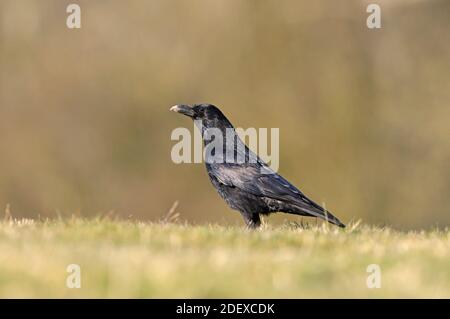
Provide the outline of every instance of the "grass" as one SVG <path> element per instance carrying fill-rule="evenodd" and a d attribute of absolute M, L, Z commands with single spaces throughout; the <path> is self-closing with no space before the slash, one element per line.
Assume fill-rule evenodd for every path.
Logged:
<path fill-rule="evenodd" d="M 224 227 L 216 225 L 194 226 L 172 223 L 147 223 L 98 218 L 89 220 L 77 218 L 49 221 L 15 220 L 8 218 L 0 224 L 0 297 L 58 297 L 65 298 L 92 297 L 145 298 L 168 297 L 212 297 L 239 298 L 260 297 L 289 298 L 316 297 L 366 297 L 370 298 L 387 297 L 450 297 L 450 231 L 402 232 L 354 224 L 343 230 L 322 225 L 307 228 L 291 225 L 274 228 L 266 225 L 262 230 L 252 232 L 239 227 Z M 68 264 L 78 264 L 81 268 L 81 289 L 66 288 L 67 269 Z M 366 284 L 368 264 L 378 264 L 381 268 L 381 289 L 369 289 Z"/>

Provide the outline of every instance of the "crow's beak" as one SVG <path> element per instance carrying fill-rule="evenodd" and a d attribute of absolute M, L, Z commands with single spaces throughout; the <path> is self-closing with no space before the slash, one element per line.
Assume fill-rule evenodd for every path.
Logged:
<path fill-rule="evenodd" d="M 172 111 L 183 114 L 184 115 L 191 117 L 193 117 L 195 114 L 194 110 L 189 106 L 187 105 L 175 105 L 170 108 L 170 111 Z"/>

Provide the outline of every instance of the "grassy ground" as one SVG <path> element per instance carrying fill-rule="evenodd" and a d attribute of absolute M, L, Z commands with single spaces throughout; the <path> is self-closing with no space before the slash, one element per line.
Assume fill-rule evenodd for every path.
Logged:
<path fill-rule="evenodd" d="M 17 221 L 7 220 L 0 224 L 0 297 L 233 297 L 290 297 L 450 297 L 450 236 L 448 231 L 412 232 L 406 233 L 354 224 L 344 230 L 323 225 L 307 229 L 291 225 L 275 228 L 266 225 L 263 230 L 251 232 L 239 227 L 203 226 L 191 226 L 176 224 L 145 223 L 99 219 L 89 220 L 71 219 L 45 222 L 26 220 Z M 81 289 L 66 288 L 67 269 L 68 264 L 78 264 L 81 268 Z M 381 289 L 369 289 L 366 284 L 368 264 L 378 264 L 381 268 Z"/>

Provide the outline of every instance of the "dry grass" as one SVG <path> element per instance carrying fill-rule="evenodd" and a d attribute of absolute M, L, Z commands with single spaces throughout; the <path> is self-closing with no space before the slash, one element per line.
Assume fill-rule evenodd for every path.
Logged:
<path fill-rule="evenodd" d="M 272 228 L 266 224 L 261 231 L 250 232 L 241 228 L 213 225 L 199 226 L 165 223 L 145 223 L 97 218 L 89 220 L 75 218 L 68 220 L 42 221 L 8 219 L 0 223 L 0 297 L 238 297 L 419 297 L 450 297 L 450 239 L 448 231 L 400 232 L 355 224 L 350 225 L 346 230 L 321 225 L 305 228 L 294 225 Z M 66 266 L 73 263 L 81 265 L 82 285 L 80 289 L 67 289 L 66 284 Z M 366 283 L 368 264 L 379 264 L 382 272 L 382 288 L 368 290 Z"/>

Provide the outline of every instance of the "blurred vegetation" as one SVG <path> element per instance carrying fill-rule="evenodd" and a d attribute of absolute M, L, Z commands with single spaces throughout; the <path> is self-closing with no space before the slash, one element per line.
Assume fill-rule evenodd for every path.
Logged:
<path fill-rule="evenodd" d="M 305 229 L 294 225 L 279 227 L 266 226 L 262 231 L 249 232 L 240 227 L 227 227 L 212 225 L 188 227 L 178 224 L 138 223 L 108 219 L 87 220 L 75 218 L 61 221 L 11 220 L 0 222 L 0 298 L 162 298 L 312 298 L 316 297 L 329 298 L 446 298 L 450 297 L 450 280 L 449 265 L 450 238 L 448 231 L 399 232 L 388 229 L 351 224 L 344 230 L 324 224 Z M 75 263 L 81 267 L 81 289 L 67 289 L 67 266 Z M 381 272 L 381 289 L 367 288 L 367 267 L 372 264 L 380 265 Z"/>
<path fill-rule="evenodd" d="M 274 1 L 231 0 L 223 1 L 118 1 L 77 1 L 82 9 L 82 27 L 79 31 L 66 28 L 66 6 L 73 1 L 47 0 L 23 1 L 1 0 L 0 8 L 0 208 L 10 203 L 13 217 L 53 216 L 76 213 L 85 216 L 113 211 L 117 216 L 154 220 L 163 215 L 177 199 L 182 218 L 194 222 L 241 223 L 239 215 L 230 211 L 210 186 L 203 164 L 175 165 L 170 161 L 170 130 L 180 126 L 193 127 L 189 121 L 167 111 L 175 103 L 209 102 L 218 105 L 237 127 L 280 127 L 280 173 L 345 221 L 362 218 L 366 222 L 391 225 L 405 229 L 450 224 L 450 204 L 450 2 L 445 0 L 410 0 L 376 1 L 382 6 L 382 29 L 370 30 L 365 26 L 367 1 Z"/>

